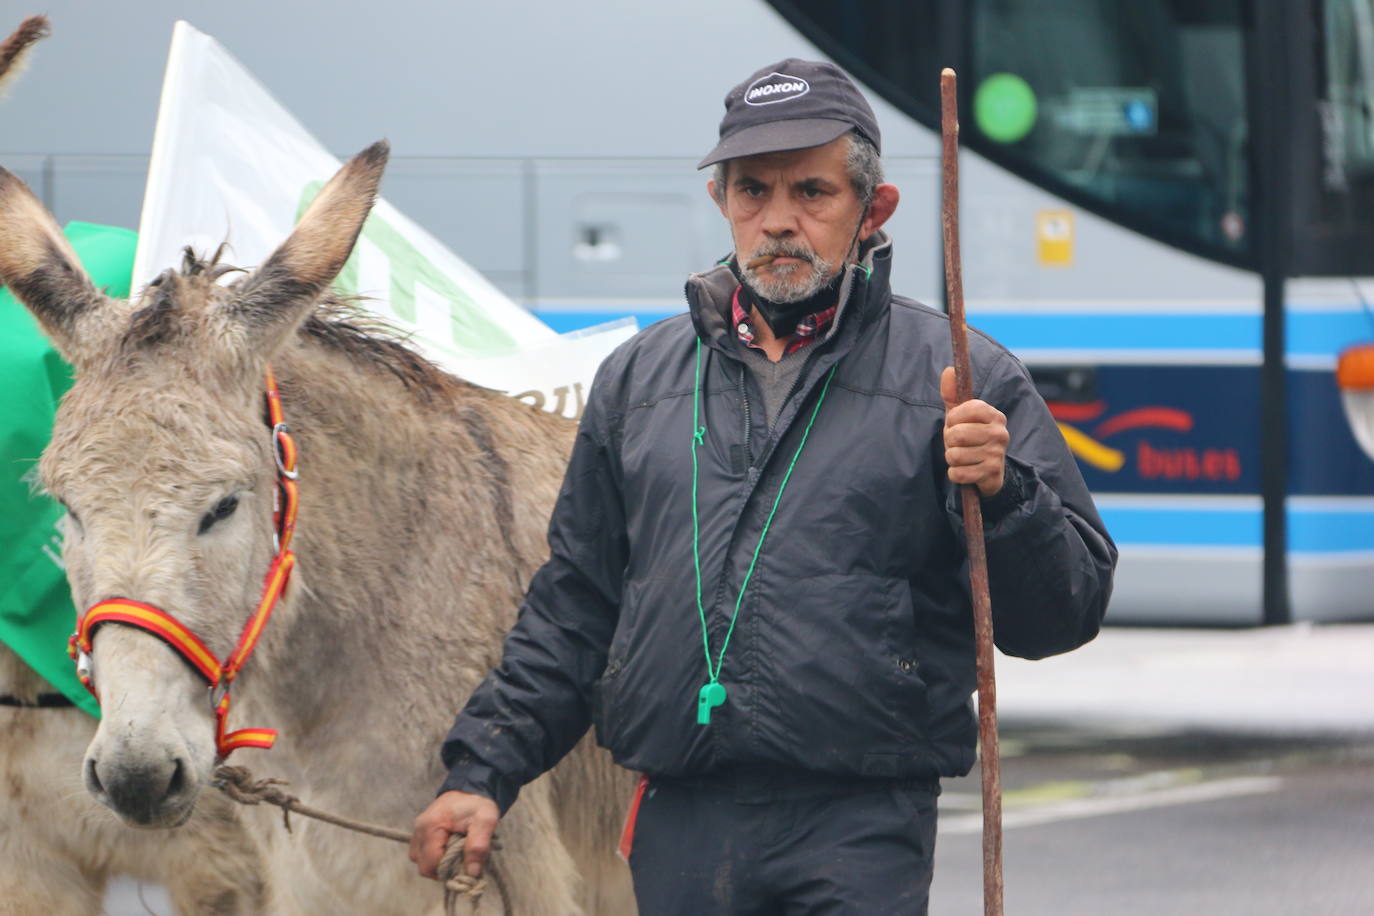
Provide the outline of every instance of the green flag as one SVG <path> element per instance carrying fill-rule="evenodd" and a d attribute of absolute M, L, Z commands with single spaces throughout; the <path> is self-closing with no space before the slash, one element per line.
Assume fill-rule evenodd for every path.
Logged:
<path fill-rule="evenodd" d="M 75 614 L 60 560 L 60 536 L 56 526 L 63 510 L 54 500 L 37 492 L 37 460 L 49 439 L 58 400 L 71 384 L 71 370 L 41 332 L 32 316 L 4 288 L 0 288 L 0 423 L 0 640 L 18 653 L 25 662 L 87 713 L 99 716 L 98 704 L 78 680 L 66 651 L 67 638 L 74 628 Z M 72 221 L 64 231 L 94 282 L 114 297 L 129 296 L 136 233 L 120 228 Z"/>

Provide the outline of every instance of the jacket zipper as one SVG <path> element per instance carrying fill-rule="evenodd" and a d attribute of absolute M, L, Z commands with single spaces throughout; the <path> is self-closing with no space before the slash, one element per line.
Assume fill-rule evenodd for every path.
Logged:
<path fill-rule="evenodd" d="M 753 470 L 752 442 L 752 430 L 750 402 L 747 393 L 747 366 L 740 361 L 740 381 L 743 410 L 743 444 L 745 459 L 746 474 Z"/>

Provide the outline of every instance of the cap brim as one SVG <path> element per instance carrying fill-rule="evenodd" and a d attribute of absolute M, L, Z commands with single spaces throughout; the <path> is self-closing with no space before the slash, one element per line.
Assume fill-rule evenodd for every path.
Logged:
<path fill-rule="evenodd" d="M 727 160 L 755 155 L 808 148 L 823 145 L 836 139 L 855 127 L 851 123 L 836 119 L 818 118 L 814 119 L 780 120 L 754 125 L 740 130 L 723 139 L 698 165 L 699 169 Z"/>

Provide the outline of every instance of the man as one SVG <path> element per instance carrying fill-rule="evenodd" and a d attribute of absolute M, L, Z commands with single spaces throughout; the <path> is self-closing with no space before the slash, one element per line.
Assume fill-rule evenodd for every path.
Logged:
<path fill-rule="evenodd" d="M 728 94 L 709 189 L 731 227 L 736 254 L 687 282 L 690 314 L 653 325 L 610 356 L 597 374 L 550 529 L 551 560 L 537 573 L 499 665 L 473 695 L 445 743 L 446 789 L 417 821 L 411 856 L 429 876 L 450 833 L 467 834 L 465 866 L 480 870 L 494 825 L 523 784 L 554 764 L 592 724 L 620 764 L 647 775 L 636 804 L 630 861 L 642 914 L 924 913 L 931 874 L 939 777 L 968 773 L 975 755 L 974 653 L 958 484 L 975 484 L 983 498 L 996 640 L 1005 653 L 1035 658 L 1076 648 L 1096 635 L 1107 602 L 1116 554 L 1062 438 L 1023 368 L 1008 352 L 980 333 L 971 339 L 976 400 L 955 404 L 948 320 L 888 289 L 892 245 L 880 229 L 898 205 L 898 190 L 882 182 L 877 121 L 857 88 L 835 66 L 789 59 L 756 72 Z"/>

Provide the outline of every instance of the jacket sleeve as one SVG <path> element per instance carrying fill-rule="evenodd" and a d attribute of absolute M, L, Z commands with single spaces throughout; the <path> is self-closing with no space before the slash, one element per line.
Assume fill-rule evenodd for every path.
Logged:
<path fill-rule="evenodd" d="M 1005 413 L 1010 437 L 1003 490 L 981 502 L 987 549 L 994 638 L 997 648 L 1010 655 L 1034 659 L 1069 651 L 1093 639 L 1099 630 L 1111 592 L 1117 551 L 1099 516 L 1063 436 L 1023 366 L 1006 351 L 999 351 L 977 396 Z M 962 507 L 958 488 L 950 483 L 947 507 L 963 545 Z"/>
<path fill-rule="evenodd" d="M 441 757 L 449 772 L 440 792 L 456 789 L 494 799 L 504 815 L 522 786 L 558 762 L 583 735 L 591 722 L 590 689 L 605 667 L 609 645 L 616 625 L 627 546 L 618 462 L 612 448 L 606 378 L 610 378 L 612 357 L 604 361 L 591 390 L 549 528 L 550 558 L 533 577 L 516 623 L 504 642 L 502 659 L 470 697 L 442 746 Z"/>

